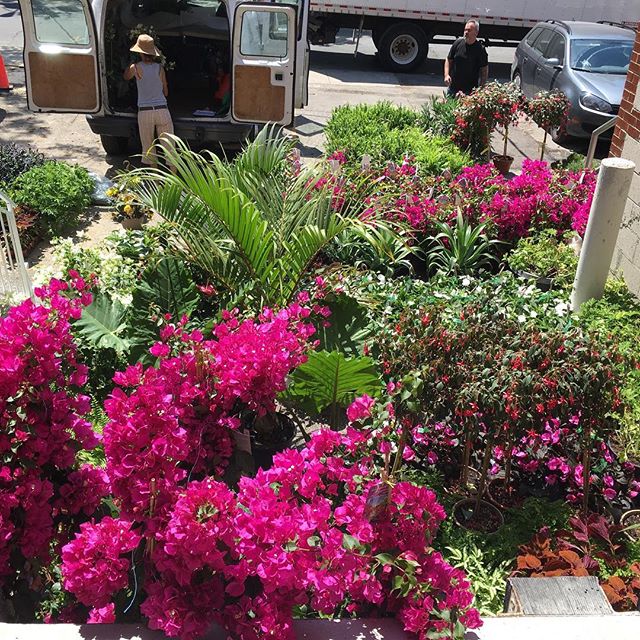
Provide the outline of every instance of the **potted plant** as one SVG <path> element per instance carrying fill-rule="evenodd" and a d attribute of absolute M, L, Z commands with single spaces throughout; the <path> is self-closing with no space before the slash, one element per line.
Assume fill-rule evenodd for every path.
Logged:
<path fill-rule="evenodd" d="M 620 524 L 623 528 L 623 530 L 630 539 L 635 542 L 640 542 L 640 509 L 633 509 L 624 512 L 620 518 Z"/>
<path fill-rule="evenodd" d="M 143 224 L 151 218 L 152 214 L 152 210 L 141 202 L 135 192 L 136 188 L 140 187 L 141 177 L 124 172 L 117 176 L 113 186 L 106 191 L 106 195 L 112 199 L 115 209 L 112 215 L 114 220 L 121 223 L 124 228 L 130 230 L 137 230 L 142 229 Z"/>
<path fill-rule="evenodd" d="M 488 85 L 487 86 L 491 93 L 491 101 L 494 107 L 493 117 L 494 119 L 494 127 L 499 125 L 502 129 L 503 143 L 503 150 L 502 154 L 493 154 L 493 163 L 500 174 L 504 176 L 508 174 L 514 159 L 512 156 L 508 155 L 508 139 L 510 126 L 516 124 L 521 109 L 524 103 L 524 97 L 522 93 L 514 82 L 504 84 L 495 82 Z"/>
<path fill-rule="evenodd" d="M 541 150 L 540 160 L 543 160 L 548 134 L 553 131 L 562 131 L 566 125 L 567 116 L 570 103 L 565 94 L 557 90 L 549 92 L 547 91 L 540 92 L 532 99 L 526 103 L 525 112 L 536 124 L 544 130 L 544 135 Z"/>
<path fill-rule="evenodd" d="M 507 155 L 509 127 L 516 122 L 517 117 L 524 100 L 523 95 L 514 83 L 507 83 L 491 82 L 481 87 L 468 96 L 461 99 L 456 112 L 456 122 L 457 128 L 452 137 L 455 143 L 470 150 L 472 154 L 478 156 L 485 155 L 490 163 L 493 156 L 491 148 L 491 135 L 497 126 L 503 126 L 503 154 L 494 156 L 497 160 L 496 167 L 504 175 L 509 171 L 513 158 Z"/>
<path fill-rule="evenodd" d="M 535 283 L 540 290 L 547 291 L 553 287 L 566 288 L 572 285 L 577 267 L 578 258 L 569 243 L 574 234 L 569 232 L 559 238 L 556 229 L 545 229 L 537 235 L 520 239 L 515 248 L 507 258 L 508 265 L 516 274 Z"/>

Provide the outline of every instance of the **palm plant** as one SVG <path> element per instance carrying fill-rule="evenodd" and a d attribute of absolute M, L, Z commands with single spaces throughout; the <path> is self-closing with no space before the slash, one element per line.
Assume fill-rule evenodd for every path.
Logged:
<path fill-rule="evenodd" d="M 455 225 L 448 222 L 435 222 L 439 233 L 427 239 L 433 244 L 426 253 L 428 264 L 439 272 L 447 274 L 467 274 L 491 267 L 497 262 L 495 250 L 503 243 L 496 239 L 489 238 L 487 234 L 488 221 L 482 222 L 476 225 L 464 219 L 462 211 L 458 208 Z"/>
<path fill-rule="evenodd" d="M 361 218 L 365 198 L 373 188 L 364 176 L 339 203 L 331 188 L 316 188 L 321 171 L 304 168 L 296 175 L 291 171 L 288 159 L 294 145 L 292 141 L 282 136 L 276 127 L 267 125 L 233 162 L 227 162 L 208 152 L 197 154 L 178 138 L 172 137 L 173 146 L 165 151 L 168 163 L 176 168 L 173 174 L 157 169 L 139 169 L 134 172 L 143 178 L 138 198 L 175 227 L 179 240 L 176 247 L 186 258 L 205 272 L 227 302 L 235 303 L 244 296 L 245 302 L 258 309 L 265 305 L 279 307 L 290 302 L 320 252 L 336 238 L 348 231 L 355 231 L 370 242 L 376 242 L 377 235 L 370 230 L 390 227 L 374 217 Z"/>

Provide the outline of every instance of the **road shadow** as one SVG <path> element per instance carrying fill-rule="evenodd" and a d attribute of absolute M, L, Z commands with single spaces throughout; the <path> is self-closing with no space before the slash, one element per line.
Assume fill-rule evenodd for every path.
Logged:
<path fill-rule="evenodd" d="M 370 73 L 375 73 L 375 83 L 392 85 L 399 84 L 406 86 L 424 86 L 424 75 L 430 76 L 429 85 L 433 84 L 432 78 L 443 78 L 443 60 L 439 58 L 429 58 L 418 69 L 410 73 L 396 73 L 383 70 L 377 54 L 358 53 L 356 57 L 351 53 L 326 50 L 318 50 L 317 46 L 311 51 L 310 60 L 310 67 L 312 71 L 316 71 L 342 82 L 370 84 L 372 80 Z M 495 63 L 489 62 L 490 79 L 505 80 L 510 80 L 511 65 L 507 63 Z"/>

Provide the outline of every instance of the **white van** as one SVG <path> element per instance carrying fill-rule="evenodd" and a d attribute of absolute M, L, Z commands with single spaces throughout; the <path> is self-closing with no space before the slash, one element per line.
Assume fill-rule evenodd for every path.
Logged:
<path fill-rule="evenodd" d="M 19 0 L 24 30 L 24 60 L 29 110 L 40 112 L 86 113 L 91 130 L 100 135 L 105 151 L 111 154 L 125 153 L 130 138 L 138 138 L 135 82 L 125 82 L 122 75 L 125 68 L 133 59 L 129 49 L 140 32 L 149 33 L 155 37 L 164 59 L 169 85 L 169 106 L 177 135 L 186 140 L 200 142 L 216 141 L 223 145 L 236 145 L 250 135 L 257 124 L 273 122 L 288 126 L 293 122 L 294 108 L 306 106 L 309 51 L 307 36 L 309 0 L 277 0 L 259 2 L 232 0 Z M 217 70 L 221 67 L 231 76 L 231 99 L 227 109 L 218 109 L 212 104 Z"/>

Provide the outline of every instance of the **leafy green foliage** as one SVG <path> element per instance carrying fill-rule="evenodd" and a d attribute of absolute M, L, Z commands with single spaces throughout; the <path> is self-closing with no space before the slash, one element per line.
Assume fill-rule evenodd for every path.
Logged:
<path fill-rule="evenodd" d="M 450 274 L 467 274 L 490 268 L 498 262 L 496 249 L 502 244 L 499 240 L 490 238 L 487 233 L 488 222 L 481 222 L 475 225 L 465 219 L 460 209 L 457 213 L 456 221 L 453 226 L 448 222 L 435 221 L 435 225 L 439 232 L 437 235 L 430 237 L 427 241 L 433 244 L 426 252 L 427 262 L 430 267 L 441 273 Z"/>
<path fill-rule="evenodd" d="M 373 334 L 367 309 L 356 299 L 345 294 L 336 294 L 332 293 L 323 301 L 330 310 L 331 314 L 328 326 L 319 326 L 316 335 L 320 343 L 319 348 L 326 351 L 339 351 L 349 356 L 361 354 L 364 343 Z"/>
<path fill-rule="evenodd" d="M 74 324 L 76 334 L 88 341 L 91 345 L 98 349 L 112 349 L 121 354 L 129 351 L 130 343 L 124 336 L 128 328 L 126 316 L 128 311 L 119 301 L 111 299 L 103 294 L 97 294 L 90 305 L 83 310 L 82 315 Z"/>
<path fill-rule="evenodd" d="M 496 533 L 488 534 L 468 530 L 459 527 L 449 519 L 444 523 L 434 546 L 441 551 L 448 561 L 466 571 L 475 595 L 475 605 L 483 615 L 502 612 L 507 577 L 511 574 L 519 547 L 529 541 L 532 535 L 546 524 L 555 530 L 565 526 L 570 514 L 569 506 L 562 502 L 550 502 L 544 499 L 528 498 L 520 508 L 507 510 L 505 514 L 505 523 Z M 445 507 L 449 509 L 453 506 L 450 498 L 445 500 Z"/>
<path fill-rule="evenodd" d="M 45 156 L 29 146 L 24 146 L 13 143 L 0 144 L 0 184 L 9 187 L 17 177 L 34 167 L 42 165 L 45 161 Z"/>
<path fill-rule="evenodd" d="M 61 162 L 49 162 L 32 168 L 15 179 L 10 194 L 16 203 L 25 205 L 39 213 L 39 221 L 47 233 L 53 234 L 58 233 L 77 220 L 79 215 L 90 203 L 94 184 L 86 169 Z"/>
<path fill-rule="evenodd" d="M 364 394 L 375 396 L 380 393 L 382 385 L 374 361 L 367 357 L 348 358 L 338 351 L 317 351 L 310 354 L 308 360 L 294 371 L 291 376 L 291 383 L 285 395 L 286 400 L 304 409 L 309 415 L 316 416 L 329 409 L 331 413 L 331 424 L 336 427 L 338 420 L 338 411 L 347 407 L 355 398 Z"/>
<path fill-rule="evenodd" d="M 581 306 L 579 314 L 579 321 L 597 340 L 605 342 L 611 340 L 624 359 L 621 365 L 621 372 L 624 378 L 621 394 L 622 403 L 615 416 L 619 424 L 615 439 L 621 458 L 640 461 L 640 372 L 637 368 L 637 364 L 640 360 L 640 302 L 629 290 L 623 280 L 612 279 L 607 282 L 603 298 L 590 300 Z"/>
<path fill-rule="evenodd" d="M 199 306 L 199 296 L 197 288 L 188 269 L 179 258 L 165 257 L 156 264 L 152 264 L 146 269 L 138 286 L 134 291 L 129 321 L 131 329 L 129 338 L 135 347 L 132 351 L 133 355 L 149 362 L 152 358 L 147 352 L 148 348 L 157 340 L 158 328 L 163 322 L 162 318 L 168 314 L 175 322 L 184 316 L 190 317 Z"/>
<path fill-rule="evenodd" d="M 316 257 L 337 237 L 351 229 L 386 225 L 375 219 L 360 220 L 364 199 L 373 188 L 364 178 L 352 190 L 359 196 L 340 207 L 336 207 L 331 190 L 314 188 L 320 174 L 310 169 L 304 169 L 297 175 L 292 175 L 288 158 L 293 146 L 292 141 L 279 135 L 275 127 L 266 127 L 230 165 L 212 154 L 200 155 L 193 152 L 181 141 L 175 137 L 169 160 L 176 168 L 175 175 L 156 170 L 137 170 L 145 181 L 139 192 L 140 199 L 173 225 L 179 239 L 173 245 L 186 259 L 204 272 L 229 304 L 243 303 L 257 310 L 265 306 L 284 306 L 293 299 L 304 276 L 309 272 Z"/>
<path fill-rule="evenodd" d="M 398 231 L 385 227 L 378 229 L 365 229 L 364 233 L 357 231 L 350 231 L 336 238 L 332 244 L 323 252 L 325 260 L 354 266 L 358 268 L 364 268 L 390 276 L 399 271 L 406 273 L 412 272 L 413 267 L 410 261 L 410 257 L 420 252 L 419 247 L 410 245 L 403 230 Z"/>
<path fill-rule="evenodd" d="M 385 101 L 372 105 L 341 106 L 335 109 L 325 128 L 327 153 L 342 151 L 346 154 L 349 166 L 359 166 L 363 155 L 369 155 L 374 165 L 383 166 L 389 162 L 400 163 L 405 156 L 411 156 L 424 173 L 439 173 L 449 167 L 454 173 L 470 163 L 470 158 L 444 137 L 426 137 L 420 129 L 418 113 L 402 107 L 397 107 Z"/>
<path fill-rule="evenodd" d="M 511 269 L 517 271 L 523 271 L 539 277 L 551 278 L 555 287 L 566 288 L 571 286 L 575 277 L 578 262 L 578 258 L 574 250 L 567 242 L 574 234 L 565 234 L 564 239 L 558 239 L 556 230 L 548 229 L 535 236 L 520 239 L 514 250 L 509 254 L 507 261 Z"/>
<path fill-rule="evenodd" d="M 424 132 L 432 136 L 447 137 L 451 136 L 456 127 L 456 109 L 457 101 L 452 98 L 447 98 L 443 99 L 436 96 L 431 96 L 429 100 L 422 108 L 419 118 L 419 123 Z"/>

